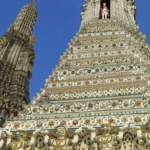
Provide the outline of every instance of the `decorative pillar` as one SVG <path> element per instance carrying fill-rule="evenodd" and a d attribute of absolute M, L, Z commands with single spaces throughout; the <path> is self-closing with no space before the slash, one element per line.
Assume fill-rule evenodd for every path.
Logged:
<path fill-rule="evenodd" d="M 111 0 L 110 3 L 110 7 L 111 13 L 110 14 L 110 18 L 114 18 L 116 15 L 116 10 L 117 12 L 116 5 L 116 0 Z"/>

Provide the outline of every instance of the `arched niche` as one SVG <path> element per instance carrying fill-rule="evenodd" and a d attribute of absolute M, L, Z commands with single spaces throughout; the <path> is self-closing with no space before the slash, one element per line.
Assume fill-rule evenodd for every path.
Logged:
<path fill-rule="evenodd" d="M 99 19 L 102 19 L 102 15 L 103 3 L 106 3 L 106 5 L 109 11 L 109 15 L 108 18 L 110 18 L 110 14 L 111 12 L 110 7 L 111 9 L 110 4 L 110 0 L 101 0 L 100 2 L 100 6 Z"/>

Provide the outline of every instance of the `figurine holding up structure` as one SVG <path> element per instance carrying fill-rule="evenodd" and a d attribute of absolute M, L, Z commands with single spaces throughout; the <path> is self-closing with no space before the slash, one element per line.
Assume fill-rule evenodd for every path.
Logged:
<path fill-rule="evenodd" d="M 115 149 L 117 145 L 117 141 L 119 140 L 120 142 L 123 138 L 123 133 L 124 133 L 123 131 L 125 127 L 121 127 L 120 126 L 118 135 L 114 134 L 112 134 L 110 133 L 111 129 L 112 128 L 110 123 L 106 122 L 102 124 L 101 123 L 101 128 L 102 134 L 97 136 L 96 135 L 96 129 L 91 127 L 87 128 L 91 131 L 91 141 L 93 142 L 97 142 L 99 143 L 102 150 L 113 150 Z"/>
<path fill-rule="evenodd" d="M 78 134 L 83 130 L 81 129 L 80 128 L 75 131 L 74 134 L 74 138 L 72 139 L 67 138 L 66 135 L 66 131 L 67 131 L 65 127 L 61 125 L 57 127 L 56 130 L 56 138 L 52 138 L 51 140 L 48 134 L 50 133 L 47 131 L 45 131 L 46 134 L 44 138 L 44 143 L 49 145 L 50 146 L 49 149 L 52 150 L 68 150 L 70 146 L 74 145 L 78 143 L 79 138 Z"/>

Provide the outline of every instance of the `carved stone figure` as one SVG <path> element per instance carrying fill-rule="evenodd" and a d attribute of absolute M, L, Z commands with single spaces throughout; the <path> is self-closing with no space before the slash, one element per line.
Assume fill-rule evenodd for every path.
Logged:
<path fill-rule="evenodd" d="M 91 141 L 93 141 L 94 143 L 94 141 L 100 144 L 101 150 L 115 150 L 115 149 L 117 145 L 117 140 L 121 141 L 123 137 L 123 132 L 124 128 L 123 127 L 119 129 L 119 131 L 118 135 L 114 134 L 112 134 L 110 133 L 111 129 L 111 124 L 106 122 L 102 124 L 101 123 L 101 128 L 102 134 L 97 136 L 96 135 L 96 130 L 95 128 L 89 127 L 89 130 L 91 130 Z"/>
<path fill-rule="evenodd" d="M 56 138 L 54 138 L 50 139 L 49 135 L 45 135 L 44 139 L 44 143 L 46 143 L 50 146 L 49 149 L 50 150 L 68 150 L 73 149 L 69 147 L 73 145 L 73 144 L 77 144 L 78 142 L 79 136 L 78 138 L 78 133 L 82 131 L 82 129 L 78 129 L 74 132 L 75 134 L 74 133 L 74 138 L 72 140 L 66 137 L 66 128 L 63 126 L 58 126 L 56 129 Z M 47 133 L 48 133 L 48 131 L 44 132 Z"/>
<path fill-rule="evenodd" d="M 107 19 L 109 14 L 109 11 L 107 7 L 106 8 L 106 3 L 103 3 L 102 15 L 102 19 Z"/>
<path fill-rule="evenodd" d="M 138 143 L 139 144 L 138 147 L 140 150 L 143 148 L 144 148 L 144 145 L 146 141 L 146 149 L 144 150 L 150 150 L 150 131 L 144 132 L 143 133 L 141 127 L 137 126 L 135 128 L 137 129 L 137 133 Z M 148 121 L 149 122 L 145 125 L 149 128 L 150 128 L 150 121 Z"/>
<path fill-rule="evenodd" d="M 35 131 L 32 136 L 30 141 L 27 141 L 26 139 L 26 135 L 24 130 L 17 130 L 17 131 L 14 135 L 9 131 L 6 132 L 7 136 L 6 147 L 10 150 L 24 150 L 28 147 L 34 145 L 36 138 L 37 134 L 39 131 L 40 130 Z M 3 147 L 4 143 L 4 139 L 2 138 L 1 137 L 0 144 L 0 149 Z M 12 136 L 13 138 L 16 140 L 12 140 Z"/>

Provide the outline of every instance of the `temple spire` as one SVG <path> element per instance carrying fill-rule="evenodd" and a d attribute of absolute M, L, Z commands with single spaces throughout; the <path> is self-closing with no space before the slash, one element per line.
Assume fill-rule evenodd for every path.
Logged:
<path fill-rule="evenodd" d="M 146 43 L 146 37 L 137 31 L 133 16 L 135 9 L 131 0 L 85 0 L 82 24 L 83 25 L 69 43 L 67 49 L 60 58 L 59 63 L 46 80 L 44 86 L 34 98 L 31 104 L 25 105 L 23 110 L 19 112 L 18 116 L 11 120 L 17 108 L 19 111 L 18 106 L 22 107 L 22 102 L 27 96 L 28 88 L 24 85 L 28 85 L 28 75 L 30 75 L 30 70 L 33 63 L 33 45 L 35 37 L 21 32 L 23 30 L 13 30 L 13 25 L 5 36 L 1 38 L 3 43 L 0 47 L 0 58 L 3 57 L 4 61 L 0 62 L 0 66 L 4 66 L 0 70 L 0 92 L 1 116 L 5 116 L 9 112 L 9 118 L 0 131 L 0 149 L 21 150 L 30 149 L 37 150 L 41 149 L 46 150 L 130 150 L 150 150 L 150 58 L 150 48 Z M 20 17 L 23 24 L 17 24 L 23 29 L 28 28 L 30 17 L 33 19 L 34 5 L 28 4 Z M 131 16 L 131 5 L 133 10 Z M 18 53 L 20 57 L 18 62 Z M 10 37 L 10 40 L 6 39 Z"/>
<path fill-rule="evenodd" d="M 0 127 L 4 121 L 7 117 L 11 119 L 15 116 L 17 115 L 18 111 L 22 109 L 24 104 L 26 103 L 26 104 L 30 102 L 29 97 L 29 90 L 28 86 L 29 82 L 29 79 L 31 75 L 31 69 L 33 65 L 34 51 L 33 47 L 34 43 L 35 36 L 32 36 L 32 32 L 36 21 L 37 15 L 36 9 L 33 4 L 35 4 L 35 0 L 32 0 L 30 4 L 25 5 L 20 11 L 16 19 L 15 20 L 4 35 L 0 38 L 0 92 Z"/>

